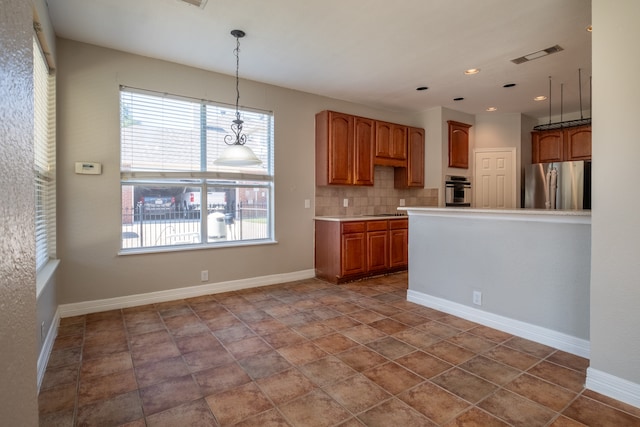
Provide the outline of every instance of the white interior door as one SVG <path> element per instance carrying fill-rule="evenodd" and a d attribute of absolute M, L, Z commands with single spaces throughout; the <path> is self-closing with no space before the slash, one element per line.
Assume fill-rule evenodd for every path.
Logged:
<path fill-rule="evenodd" d="M 516 205 L 516 194 L 515 190 L 516 182 L 514 171 L 515 167 L 515 148 L 510 149 L 506 148 L 498 149 L 484 149 L 475 151 L 475 161 L 474 168 L 475 172 L 474 181 L 474 207 L 479 208 L 491 208 L 514 209 Z"/>

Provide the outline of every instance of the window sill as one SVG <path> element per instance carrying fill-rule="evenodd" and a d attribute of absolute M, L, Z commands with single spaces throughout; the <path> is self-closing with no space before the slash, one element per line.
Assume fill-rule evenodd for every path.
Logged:
<path fill-rule="evenodd" d="M 218 243 L 214 245 L 207 244 L 176 246 L 168 246 L 153 248 L 122 249 L 118 252 L 118 256 L 123 256 L 147 254 L 163 253 L 180 252 L 185 251 L 218 249 L 234 247 L 253 246 L 278 244 L 277 240 L 262 240 L 258 241 L 238 241 L 223 243 Z"/>
<path fill-rule="evenodd" d="M 49 282 L 54 275 L 60 263 L 60 259 L 53 259 L 48 261 L 48 263 L 37 272 L 36 279 L 36 299 L 38 298 Z"/>

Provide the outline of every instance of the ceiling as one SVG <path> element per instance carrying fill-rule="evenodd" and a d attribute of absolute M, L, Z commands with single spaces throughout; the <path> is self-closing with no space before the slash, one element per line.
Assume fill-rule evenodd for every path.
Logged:
<path fill-rule="evenodd" d="M 522 113 L 541 119 L 564 112 L 580 112 L 580 88 L 582 93 L 582 109 L 585 118 L 590 115 L 591 35 L 585 28 L 591 23 L 591 2 L 587 0 L 300 0 L 209 0 L 203 9 L 180 0 L 48 0 L 50 15 L 56 34 L 61 37 L 231 75 L 235 75 L 235 40 L 230 31 L 237 28 L 248 33 L 241 41 L 240 77 L 279 86 L 395 111 L 417 112 L 440 106 L 471 114 L 486 114 L 487 107 L 497 107 L 496 113 Z M 556 45 L 563 47 L 561 52 L 516 65 L 511 60 Z M 548 94 L 551 76 L 551 100 L 536 102 L 533 97 Z M 479 67 L 480 73 L 468 76 L 463 70 Z M 428 90 L 416 91 L 418 86 L 427 86 Z M 503 88 L 507 83 L 516 83 L 515 87 Z"/>

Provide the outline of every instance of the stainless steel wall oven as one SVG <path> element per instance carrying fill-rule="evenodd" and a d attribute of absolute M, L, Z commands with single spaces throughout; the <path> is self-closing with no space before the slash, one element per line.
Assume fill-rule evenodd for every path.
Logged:
<path fill-rule="evenodd" d="M 447 175 L 445 181 L 445 206 L 450 207 L 471 207 L 471 183 L 468 177 L 464 176 L 455 176 Z"/>

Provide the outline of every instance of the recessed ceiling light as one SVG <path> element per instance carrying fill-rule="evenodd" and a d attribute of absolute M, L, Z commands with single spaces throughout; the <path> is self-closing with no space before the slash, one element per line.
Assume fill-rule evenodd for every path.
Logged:
<path fill-rule="evenodd" d="M 542 95 L 540 96 L 536 96 L 534 99 L 534 101 L 542 101 L 547 99 L 547 96 Z"/>
<path fill-rule="evenodd" d="M 486 109 L 486 111 L 491 112 L 497 111 L 497 107 L 490 107 Z"/>
<path fill-rule="evenodd" d="M 417 87 L 416 90 L 419 91 L 423 91 L 428 89 L 428 87 L 426 86 L 420 86 L 422 87 Z"/>
<path fill-rule="evenodd" d="M 506 88 L 510 88 L 516 86 L 516 84 L 514 83 L 507 83 L 509 84 L 504 84 L 503 87 Z"/>
<path fill-rule="evenodd" d="M 462 97 L 457 97 L 452 100 L 457 101 L 461 101 L 465 99 Z"/>
<path fill-rule="evenodd" d="M 478 68 L 472 68 L 464 71 L 464 74 L 467 75 L 471 75 L 476 74 L 480 72 L 480 69 Z"/>
<path fill-rule="evenodd" d="M 586 31 L 591 32 L 592 32 L 592 25 L 590 25 L 586 27 Z"/>

